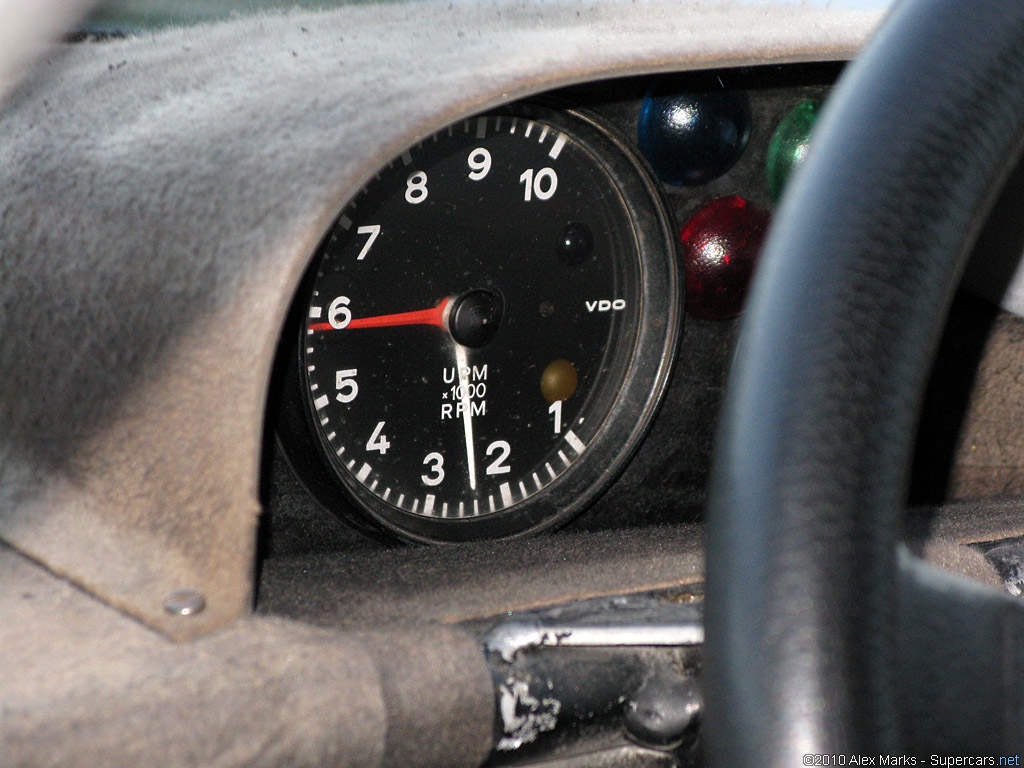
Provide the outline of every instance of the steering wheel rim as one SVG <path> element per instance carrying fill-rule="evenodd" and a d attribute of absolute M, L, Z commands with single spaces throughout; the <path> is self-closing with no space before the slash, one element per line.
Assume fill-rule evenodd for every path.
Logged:
<path fill-rule="evenodd" d="M 909 466 L 920 401 L 948 307 L 976 233 L 1020 150 L 1024 132 L 1024 4 L 1011 0 L 906 0 L 895 9 L 864 53 L 844 74 L 817 126 L 810 158 L 791 183 L 765 245 L 753 287 L 724 406 L 709 496 L 706 631 L 707 738 L 713 765 L 802 765 L 807 754 L 901 753 L 905 748 L 896 680 L 898 551 Z"/>

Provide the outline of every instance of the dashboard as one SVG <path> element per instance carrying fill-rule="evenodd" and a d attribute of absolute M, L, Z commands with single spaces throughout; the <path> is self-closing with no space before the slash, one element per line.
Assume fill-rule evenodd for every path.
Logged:
<path fill-rule="evenodd" d="M 278 352 L 276 389 L 268 407 L 278 455 L 309 495 L 355 530 L 422 540 L 471 540 L 540 530 L 571 521 L 584 530 L 699 521 L 716 417 L 744 297 L 767 224 L 786 177 L 806 149 L 816 112 L 842 68 L 837 62 L 605 80 L 550 92 L 485 116 L 467 118 L 416 145 L 432 149 L 421 168 L 414 149 L 389 162 L 331 228 L 300 292 Z M 442 298 L 458 307 L 469 287 L 503 299 L 495 336 L 467 348 L 467 382 L 458 378 L 450 340 L 432 347 L 460 330 L 440 328 Z M 571 166 L 557 175 L 549 199 L 527 200 L 517 163 L 555 170 L 556 122 L 563 132 L 597 127 L 578 150 L 597 153 L 604 171 Z M 393 311 L 421 306 L 437 308 L 437 318 L 363 310 L 384 319 L 352 319 L 355 290 L 370 294 L 361 303 Z M 345 328 L 368 328 L 366 357 L 335 351 Z M 417 180 L 456 178 L 446 199 L 418 198 Z M 605 198 L 625 202 L 624 216 L 612 227 L 597 202 Z M 491 137 L 512 141 L 518 135 L 538 147 L 533 161 Z M 403 456 L 386 436 L 397 428 L 416 445 Z M 337 443 L 336 433 L 358 422 L 359 445 Z M 332 363 L 327 380 L 307 370 L 325 353 Z M 275 517 L 281 485 L 272 480 L 267 515 Z M 567 367 L 571 387 L 555 396 L 544 389 L 562 386 L 559 364 Z M 483 184 L 489 176 L 504 201 L 489 204 Z M 476 442 L 479 453 L 470 479 L 465 461 Z M 646 282 L 630 274 L 629 260 L 639 263 Z M 504 187 L 498 175 L 501 161 L 511 165 Z M 363 264 L 371 255 L 381 261 L 371 273 Z M 428 253 L 421 268 L 407 253 Z M 359 394 L 368 387 L 375 392 L 364 406 Z M 588 269 L 610 281 L 594 283 Z M 524 372 L 510 387 L 501 380 Z M 532 462 L 518 454 L 541 451 Z M 466 389 L 466 408 L 455 396 Z M 526 303 L 537 319 L 522 316 Z"/>
<path fill-rule="evenodd" d="M 798 163 L 819 104 L 886 10 L 886 2 L 551 2 L 401 2 L 255 15 L 137 34 L 83 33 L 47 52 L 0 108 L 0 539 L 0 568 L 12 587 L 0 648 L 20 649 L 0 691 L 19 689 L 21 719 L 0 734 L 28 763 L 89 764 L 126 748 L 124 760 L 194 764 L 480 765 L 539 762 L 554 753 L 570 767 L 581 745 L 608 750 L 610 765 L 679 765 L 700 759 L 675 740 L 606 728 L 556 733 L 557 706 L 533 684 L 563 671 L 509 681 L 520 648 L 504 617 L 539 633 L 522 648 L 552 645 L 565 623 L 637 615 L 685 649 L 599 657 L 631 697 L 654 668 L 688 693 L 700 668 L 703 510 L 719 405 L 739 336 L 742 296 L 790 166 Z M 911 500 L 949 508 L 921 525 L 933 535 L 986 551 L 934 547 L 936 560 L 1021 588 L 1013 505 L 977 501 L 1019 493 L 1024 444 L 1013 415 L 1023 334 L 1019 318 L 965 293 L 956 301 L 926 407 Z M 681 170 L 658 149 L 658 115 L 707 151 Z M 993 225 L 981 245 L 1020 257 L 1020 238 Z M 557 705 L 604 717 L 624 704 L 583 701 L 558 693 Z M 128 737 L 118 726 L 140 711 L 163 727 Z M 69 719 L 96 739 L 83 746 L 61 736 Z M 983 275 L 967 275 L 976 292 L 995 299 Z M 572 657 L 594 682 L 597 657 Z M 248 706 L 251 723 L 223 720 Z"/>
<path fill-rule="evenodd" d="M 296 289 L 327 229 L 352 196 L 390 160 L 455 120 L 572 83 L 714 65 L 828 59 L 851 53 L 879 18 L 880 8 L 825 9 L 783 5 L 767 16 L 763 4 L 727 3 L 719 8 L 657 3 L 640 15 L 625 6 L 397 4 L 235 21 L 65 46 L 8 99 L 5 115 L 8 165 L 20 192 L 5 210 L 6 254 L 33 253 L 33 270 L 13 269 L 5 285 L 5 398 L 15 459 L 5 462 L 3 537 L 159 630 L 193 636 L 230 622 L 250 608 L 264 424 L 272 363 Z M 205 609 L 184 623 L 164 610 L 164 600 L 184 583 L 204 584 Z M 55 274 L 43 297 L 32 274 Z M 44 337 L 51 354 L 27 353 Z M 56 304 L 64 311 L 50 314 L 36 309 Z"/>

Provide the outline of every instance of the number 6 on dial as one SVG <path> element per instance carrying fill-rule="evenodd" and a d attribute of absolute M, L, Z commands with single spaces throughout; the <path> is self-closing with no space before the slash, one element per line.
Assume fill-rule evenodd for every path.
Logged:
<path fill-rule="evenodd" d="M 352 319 L 352 313 L 349 307 L 350 299 L 345 296 L 340 296 L 333 300 L 329 308 L 328 315 L 328 321 L 331 327 L 337 330 L 346 328 L 350 323 Z"/>

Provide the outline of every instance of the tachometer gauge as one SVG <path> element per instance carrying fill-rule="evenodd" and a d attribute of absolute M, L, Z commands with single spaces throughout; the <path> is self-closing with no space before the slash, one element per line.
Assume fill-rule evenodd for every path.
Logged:
<path fill-rule="evenodd" d="M 646 429 L 665 385 L 676 340 L 680 312 L 673 239 L 657 188 L 631 150 L 605 126 L 579 113 L 528 104 L 461 121 L 413 146 L 381 170 L 343 211 L 316 256 L 304 294 L 298 376 L 313 439 L 334 482 L 344 488 L 360 510 L 397 534 L 417 540 L 452 541 L 513 534 L 557 524 L 581 510 L 622 467 Z"/>

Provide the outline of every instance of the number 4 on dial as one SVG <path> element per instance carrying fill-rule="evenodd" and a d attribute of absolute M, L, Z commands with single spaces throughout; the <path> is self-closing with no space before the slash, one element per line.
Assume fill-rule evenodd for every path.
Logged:
<path fill-rule="evenodd" d="M 386 454 L 387 450 L 391 445 L 386 436 L 381 433 L 385 425 L 384 421 L 378 422 L 374 430 L 366 444 L 366 451 L 377 451 L 382 455 Z"/>

